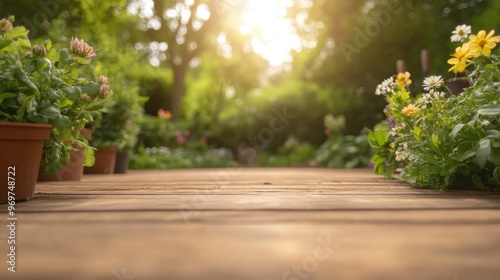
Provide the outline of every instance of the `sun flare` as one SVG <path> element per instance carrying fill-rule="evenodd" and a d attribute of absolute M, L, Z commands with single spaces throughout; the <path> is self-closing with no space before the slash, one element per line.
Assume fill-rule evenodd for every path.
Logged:
<path fill-rule="evenodd" d="M 290 53 L 293 49 L 299 51 L 301 48 L 301 41 L 299 37 L 295 32 L 290 20 L 286 18 L 286 9 L 292 5 L 292 0 L 248 0 L 244 8 L 240 30 L 244 34 L 249 34 L 252 38 L 252 46 L 256 52 L 268 60 L 271 66 L 279 66 L 291 60 Z"/>

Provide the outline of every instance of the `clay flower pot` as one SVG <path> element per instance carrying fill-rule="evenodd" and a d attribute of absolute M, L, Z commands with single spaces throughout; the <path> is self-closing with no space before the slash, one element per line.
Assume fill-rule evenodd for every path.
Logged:
<path fill-rule="evenodd" d="M 82 177 L 84 172 L 84 168 L 85 156 L 84 149 L 77 145 L 73 145 L 73 148 L 76 150 L 72 152 L 71 151 L 68 165 L 62 167 L 57 173 L 53 174 L 45 174 L 45 165 L 42 165 L 39 170 L 38 179 L 39 182 L 48 181 L 80 181 Z M 88 140 L 91 140 L 92 130 L 89 128 L 85 128 L 81 130 L 81 134 Z"/>
<path fill-rule="evenodd" d="M 116 147 L 109 147 L 108 148 L 98 149 L 95 153 L 95 163 L 93 166 L 84 168 L 84 174 L 113 174 L 115 169 L 116 157 Z"/>
<path fill-rule="evenodd" d="M 37 180 L 44 143 L 44 141 L 50 137 L 51 125 L 41 124 L 6 122 L 0 122 L 0 183 L 0 204 L 8 203 L 8 181 L 15 181 L 15 188 L 13 188 L 15 195 L 15 201 L 22 201 L 29 200 L 33 198 Z"/>
<path fill-rule="evenodd" d="M 116 153 L 116 162 L 114 172 L 116 174 L 125 174 L 128 172 L 129 156 L 129 151 L 127 150 L 123 150 Z"/>
<path fill-rule="evenodd" d="M 461 94 L 464 90 L 466 88 L 470 87 L 470 84 L 468 79 L 466 78 L 468 77 L 455 77 L 457 78 L 452 78 L 447 80 L 446 83 L 446 85 L 451 92 L 452 94 L 457 95 Z"/>

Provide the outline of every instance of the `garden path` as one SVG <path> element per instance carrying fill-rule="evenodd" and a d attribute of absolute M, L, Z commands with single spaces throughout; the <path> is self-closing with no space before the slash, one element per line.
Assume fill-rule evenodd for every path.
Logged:
<path fill-rule="evenodd" d="M 86 175 L 81 182 L 39 182 L 34 200 L 17 204 L 16 253 L 16 273 L 7 272 L 6 226 L 0 227 L 2 264 L 0 279 L 107 280 L 135 279 L 146 280 L 201 279 L 205 280 L 284 279 L 378 279 L 389 280 L 500 279 L 500 192 L 451 191 L 445 192 L 412 188 L 407 184 L 373 175 L 370 170 L 293 169 L 281 168 L 269 169 L 250 168 L 246 169 L 217 169 L 150 171 L 132 171 L 125 175 Z M 2 210 L 0 218 L 7 225 L 6 213 Z"/>

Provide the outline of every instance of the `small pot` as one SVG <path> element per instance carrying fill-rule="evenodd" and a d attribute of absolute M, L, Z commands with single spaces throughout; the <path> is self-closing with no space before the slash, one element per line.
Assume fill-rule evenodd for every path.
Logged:
<path fill-rule="evenodd" d="M 69 161 L 68 165 L 62 166 L 58 172 L 54 174 L 45 174 L 46 165 L 41 165 L 38 175 L 38 182 L 49 181 L 80 181 L 83 175 L 85 158 L 84 149 L 77 145 L 73 145 L 76 150 L 70 153 Z"/>
<path fill-rule="evenodd" d="M 93 166 L 84 168 L 84 174 L 113 174 L 115 169 L 116 157 L 116 147 L 108 147 L 106 148 L 98 149 L 95 153 L 95 163 Z"/>
<path fill-rule="evenodd" d="M 15 197 L 15 201 L 22 201 L 33 199 L 44 143 L 44 141 L 50 137 L 51 125 L 41 124 L 6 122 L 0 122 L 0 204 L 8 203 L 8 196 Z M 8 195 L 9 187 L 8 182 L 15 182 L 10 185 L 15 195 Z"/>
<path fill-rule="evenodd" d="M 75 150 L 70 153 L 68 165 L 62 167 L 57 173 L 53 174 L 45 174 L 45 165 L 41 165 L 38 176 L 38 182 L 47 181 L 80 181 L 83 175 L 84 170 L 85 154 L 83 148 L 75 144 L 73 147 Z M 88 128 L 81 129 L 81 133 L 87 140 L 91 140 L 92 130 Z"/>
<path fill-rule="evenodd" d="M 116 153 L 116 162 L 114 172 L 116 174 L 126 174 L 128 170 L 129 158 L 129 151 L 127 150 L 123 150 Z"/>
<path fill-rule="evenodd" d="M 451 92 L 452 94 L 457 95 L 462 94 L 460 93 L 464 92 L 464 89 L 470 87 L 470 84 L 468 79 L 466 78 L 468 77 L 457 77 L 455 78 L 447 79 L 446 84 L 448 88 Z"/>

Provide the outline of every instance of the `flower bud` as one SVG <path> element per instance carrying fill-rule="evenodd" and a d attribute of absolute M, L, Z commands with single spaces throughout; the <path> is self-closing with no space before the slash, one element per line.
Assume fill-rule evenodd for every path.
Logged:
<path fill-rule="evenodd" d="M 0 35 L 3 35 L 7 33 L 13 28 L 12 23 L 10 20 L 11 18 L 10 16 L 9 19 L 5 19 L 5 18 L 0 20 Z M 13 18 L 12 19 L 13 21 Z"/>
<path fill-rule="evenodd" d="M 18 104 L 22 104 L 26 97 L 26 95 L 22 93 L 20 93 L 17 99 L 17 101 L 20 103 Z"/>
<path fill-rule="evenodd" d="M 40 45 L 42 44 L 37 44 L 32 48 L 32 52 L 34 56 L 39 57 L 45 57 L 47 55 L 47 51 L 45 47 L 46 46 Z"/>
<path fill-rule="evenodd" d="M 80 99 L 85 102 L 90 102 L 92 99 L 88 94 L 84 93 L 80 95 Z"/>
<path fill-rule="evenodd" d="M 101 84 L 99 91 L 99 95 L 102 99 L 106 99 L 109 95 L 110 91 L 110 86 L 106 84 Z"/>
<path fill-rule="evenodd" d="M 73 37 L 71 41 L 69 51 L 73 54 L 80 57 L 84 58 L 88 58 L 95 57 L 96 55 L 94 48 L 89 45 L 83 40 L 78 39 L 77 37 Z"/>
<path fill-rule="evenodd" d="M 108 78 L 106 76 L 100 75 L 98 78 L 98 83 L 102 85 L 105 84 L 109 83 L 108 82 Z"/>

